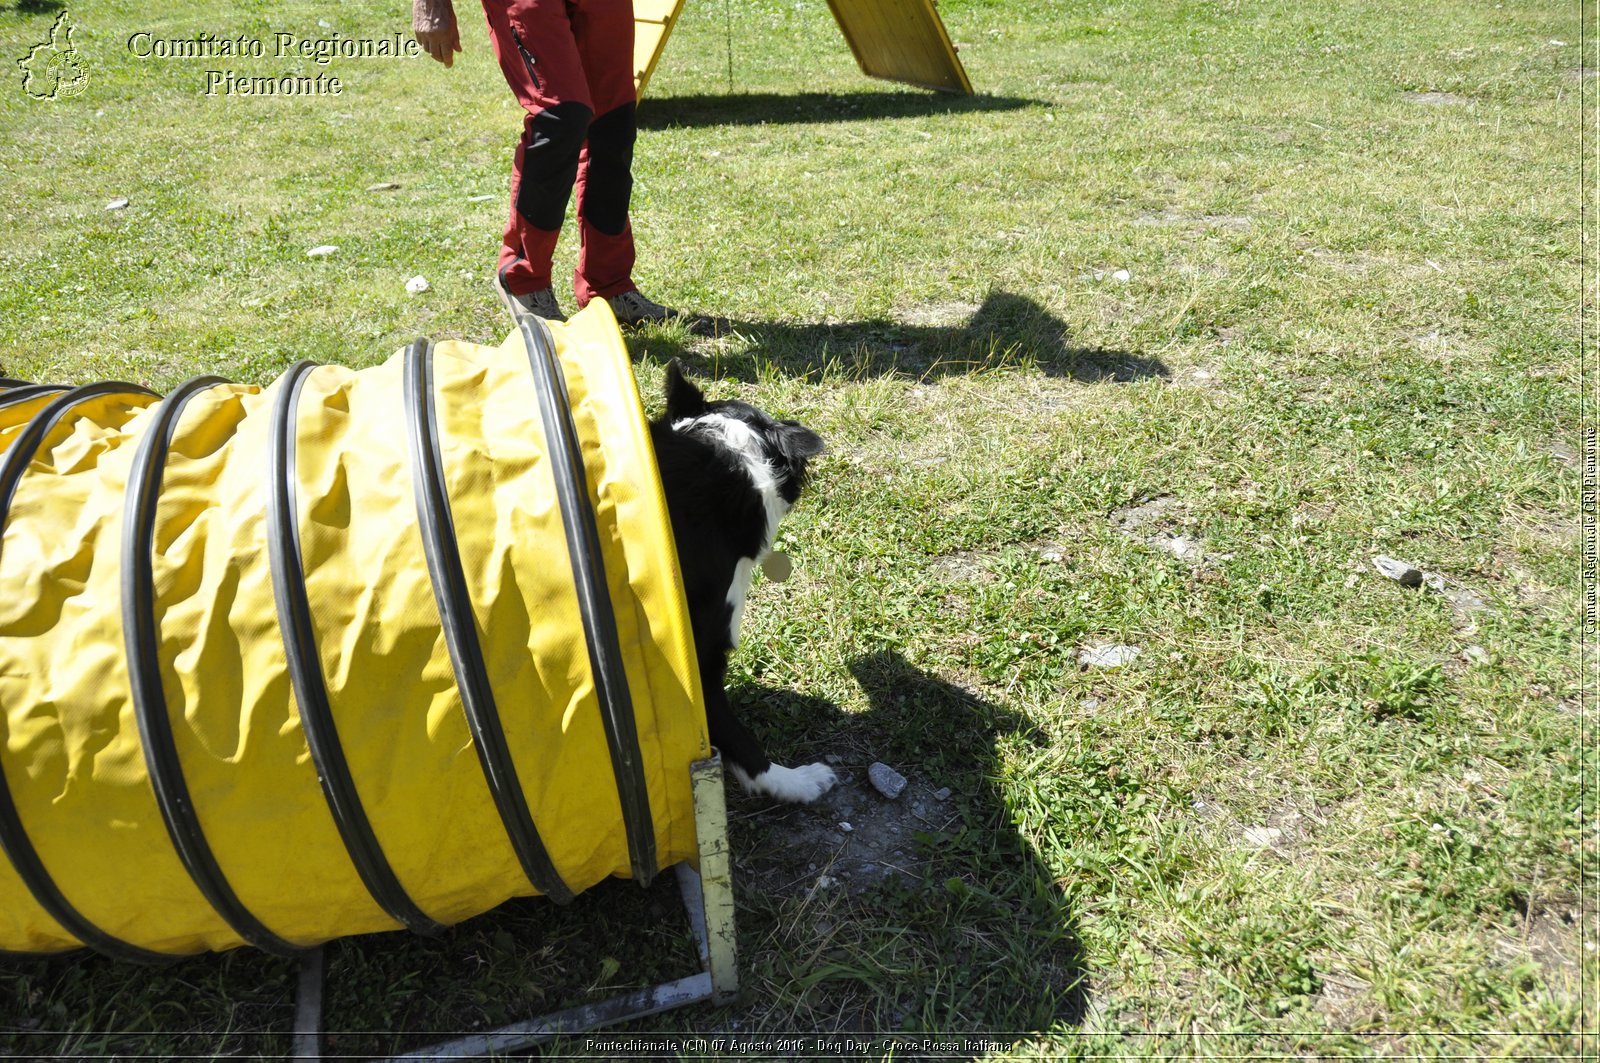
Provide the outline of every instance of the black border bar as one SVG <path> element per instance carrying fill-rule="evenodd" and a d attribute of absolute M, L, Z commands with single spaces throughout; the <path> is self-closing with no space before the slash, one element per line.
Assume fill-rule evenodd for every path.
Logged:
<path fill-rule="evenodd" d="M 540 893 L 563 905 L 574 896 L 554 866 L 537 832 L 500 720 L 486 666 L 454 528 L 440 448 L 432 372 L 433 344 L 420 338 L 406 348 L 404 366 L 404 401 L 418 519 L 433 588 L 466 717 L 486 780 L 513 847 L 527 877 Z"/>
<path fill-rule="evenodd" d="M 272 412 L 268 477 L 267 538 L 273 588 L 287 665 L 306 741 L 331 813 L 355 869 L 375 902 L 402 926 L 419 933 L 434 933 L 444 928 L 423 912 L 403 887 L 385 855 L 362 805 L 336 726 L 321 664 L 305 581 L 296 498 L 296 418 L 301 389 L 317 363 L 303 360 L 284 373 Z"/>
<path fill-rule="evenodd" d="M 163 469 L 182 411 L 189 401 L 207 388 L 228 382 L 210 375 L 187 380 L 165 399 L 139 444 L 127 484 L 121 548 L 121 587 L 124 634 L 134 712 L 143 746 L 148 777 L 170 838 L 186 871 L 214 911 L 246 942 L 271 954 L 293 957 L 302 951 L 267 928 L 241 901 L 229 883 L 207 841 L 184 776 L 160 673 L 159 626 L 156 617 L 152 551 Z"/>
<path fill-rule="evenodd" d="M 34 898 L 63 928 L 86 945 L 113 959 L 149 963 L 171 963 L 175 957 L 161 955 L 114 937 L 90 922 L 68 902 L 43 864 L 22 823 L 0 764 L 0 846 Z M 112 394 L 135 394 L 159 398 L 156 393 L 138 385 L 119 382 L 103 382 L 72 389 L 36 413 L 28 425 L 0 459 L 0 547 L 7 515 L 19 480 L 50 430 L 73 408 L 90 399 Z M 5 715 L 0 712 L 0 745 L 5 741 Z"/>
<path fill-rule="evenodd" d="M 529 316 L 518 322 L 535 383 L 571 565 L 600 712 L 608 743 L 628 842 L 634 879 L 648 886 L 657 871 L 654 828 L 626 674 L 576 427 L 571 417 L 570 400 L 549 329 L 541 319 Z"/>

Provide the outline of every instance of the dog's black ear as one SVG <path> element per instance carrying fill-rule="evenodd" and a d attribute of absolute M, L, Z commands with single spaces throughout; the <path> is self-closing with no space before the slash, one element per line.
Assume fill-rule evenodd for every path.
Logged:
<path fill-rule="evenodd" d="M 666 422 L 672 423 L 684 418 L 694 418 L 705 412 L 706 402 L 702 391 L 685 376 L 681 362 L 675 358 L 667 365 L 665 378 Z"/>
<path fill-rule="evenodd" d="M 774 442 L 779 453 L 792 465 L 802 465 L 806 460 L 825 452 L 826 445 L 822 438 L 815 432 L 795 422 L 785 421 L 778 424 L 774 437 Z"/>

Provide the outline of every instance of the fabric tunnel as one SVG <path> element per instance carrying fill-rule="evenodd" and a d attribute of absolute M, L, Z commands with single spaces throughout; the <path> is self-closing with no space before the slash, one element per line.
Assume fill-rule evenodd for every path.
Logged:
<path fill-rule="evenodd" d="M 500 347 L 420 340 L 368 370 L 301 362 L 265 388 L 202 376 L 161 397 L 138 385 L 106 382 L 71 388 L 0 381 L 0 950 L 43 954 L 86 945 L 116 957 L 141 960 L 249 945 L 285 954 L 343 935 L 454 924 L 522 894 L 562 901 L 612 875 L 640 880 L 697 855 L 689 765 L 710 751 L 681 578 L 650 437 L 624 343 L 603 299 L 563 324 L 529 320 Z"/>

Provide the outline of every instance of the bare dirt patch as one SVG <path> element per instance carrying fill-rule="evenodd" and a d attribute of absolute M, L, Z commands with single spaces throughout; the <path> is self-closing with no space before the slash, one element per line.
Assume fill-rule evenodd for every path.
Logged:
<path fill-rule="evenodd" d="M 1335 1028 L 1351 1029 L 1381 1012 L 1370 991 L 1370 983 L 1353 975 L 1336 972 L 1319 972 L 1320 989 L 1312 1005 L 1315 1011 L 1327 1017 Z"/>
<path fill-rule="evenodd" d="M 962 301 L 944 301 L 919 304 L 896 311 L 894 317 L 897 322 L 904 325 L 923 327 L 950 327 L 964 324 L 970 321 L 981 309 L 978 304 Z"/>
<path fill-rule="evenodd" d="M 735 814 L 759 818 L 768 842 L 737 860 L 739 876 L 767 895 L 790 896 L 841 891 L 857 897 L 895 878 L 910 886 L 925 877 L 926 854 L 916 834 L 936 832 L 948 827 L 956 815 L 951 801 L 937 798 L 935 785 L 912 777 L 899 797 L 890 801 L 868 783 L 866 764 L 838 768 L 843 781 L 811 806 L 770 805 L 741 800 L 751 811 Z"/>
<path fill-rule="evenodd" d="M 1558 440 L 1549 445 L 1548 452 L 1565 466 L 1569 468 L 1576 468 L 1579 460 L 1579 454 L 1576 448 L 1564 441 Z"/>
<path fill-rule="evenodd" d="M 1461 346 L 1461 340 L 1438 329 L 1431 329 L 1408 337 L 1410 344 L 1423 353 L 1436 356 L 1448 354 Z"/>
<path fill-rule="evenodd" d="M 1191 366 L 1174 375 L 1172 379 L 1172 385 L 1179 387 L 1205 389 L 1218 389 L 1222 387 L 1217 371 L 1213 366 Z"/>
<path fill-rule="evenodd" d="M 1145 211 L 1135 217 L 1132 221 L 1133 225 L 1144 226 L 1162 226 L 1182 223 L 1186 219 L 1182 213 L 1169 208 L 1161 211 Z"/>
<path fill-rule="evenodd" d="M 1117 528 L 1127 534 L 1138 535 L 1181 517 L 1184 511 L 1183 504 L 1171 496 L 1164 495 L 1138 501 L 1113 511 L 1109 518 Z"/>
<path fill-rule="evenodd" d="M 1541 542 L 1556 550 L 1569 550 L 1577 546 L 1580 530 L 1577 520 L 1569 516 L 1533 510 L 1522 510 L 1502 516 L 1501 525 Z"/>
<path fill-rule="evenodd" d="M 1121 533 L 1191 564 L 1199 564 L 1208 557 L 1202 538 L 1180 529 L 1187 521 L 1187 506 L 1170 496 L 1160 496 L 1134 503 L 1114 511 L 1110 515 L 1111 522 Z"/>
<path fill-rule="evenodd" d="M 1253 227 L 1252 219 L 1244 215 L 1223 214 L 1187 215 L 1171 207 L 1160 211 L 1147 211 L 1133 218 L 1133 224 L 1140 226 L 1190 225 L 1197 227 L 1222 229 L 1237 232 L 1247 231 Z"/>
<path fill-rule="evenodd" d="M 1321 265 L 1346 276 L 1365 276 L 1377 269 L 1391 265 L 1378 256 L 1364 252 L 1358 252 L 1346 254 L 1315 246 L 1304 248 L 1303 253 Z"/>
<path fill-rule="evenodd" d="M 1290 861 L 1301 858 L 1320 830 L 1327 826 L 1330 809 L 1301 794 L 1287 795 L 1269 807 L 1243 808 L 1227 793 L 1201 791 L 1194 794 L 1190 802 L 1190 813 L 1196 823 L 1211 832 L 1219 843 L 1264 856 Z"/>
<path fill-rule="evenodd" d="M 968 584 L 986 582 L 991 577 L 984 563 L 984 554 L 977 551 L 961 550 L 934 558 L 929 565 L 930 571 L 937 577 L 948 582 Z"/>
<path fill-rule="evenodd" d="M 1438 91 L 1427 91 L 1423 92 L 1406 92 L 1403 97 L 1408 102 L 1426 105 L 1442 105 L 1446 106 L 1468 104 L 1475 102 L 1472 98 L 1455 93 Z"/>
<path fill-rule="evenodd" d="M 1525 610 L 1538 615 L 1552 615 L 1564 606 L 1562 592 L 1546 583 L 1520 563 L 1521 559 L 1515 550 L 1503 545 L 1497 545 L 1493 551 L 1492 572 L 1496 583 L 1503 587 L 1509 586 L 1510 595 L 1518 606 Z"/>
<path fill-rule="evenodd" d="M 1584 936 L 1585 923 L 1592 928 L 1594 919 L 1583 920 L 1581 910 L 1568 904 L 1536 904 L 1511 931 L 1493 942 L 1493 951 L 1504 961 L 1510 963 L 1530 960 L 1542 968 L 1548 981 L 1558 984 L 1564 982 L 1573 987 L 1578 985 L 1583 952 L 1600 947 L 1592 935 L 1586 940 Z"/>

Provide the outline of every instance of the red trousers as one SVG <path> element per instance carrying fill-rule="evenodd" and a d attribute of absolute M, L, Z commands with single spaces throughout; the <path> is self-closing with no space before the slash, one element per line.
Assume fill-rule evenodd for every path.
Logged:
<path fill-rule="evenodd" d="M 514 156 L 511 211 L 499 257 L 499 272 L 509 292 L 523 294 L 551 286 L 552 257 L 575 184 L 581 251 L 573 283 L 578 305 L 636 288 L 630 275 L 636 257 L 628 212 L 632 186 L 631 167 L 636 128 L 633 71 L 634 26 L 632 0 L 482 0 L 494 50 L 507 82 L 528 115 Z"/>

